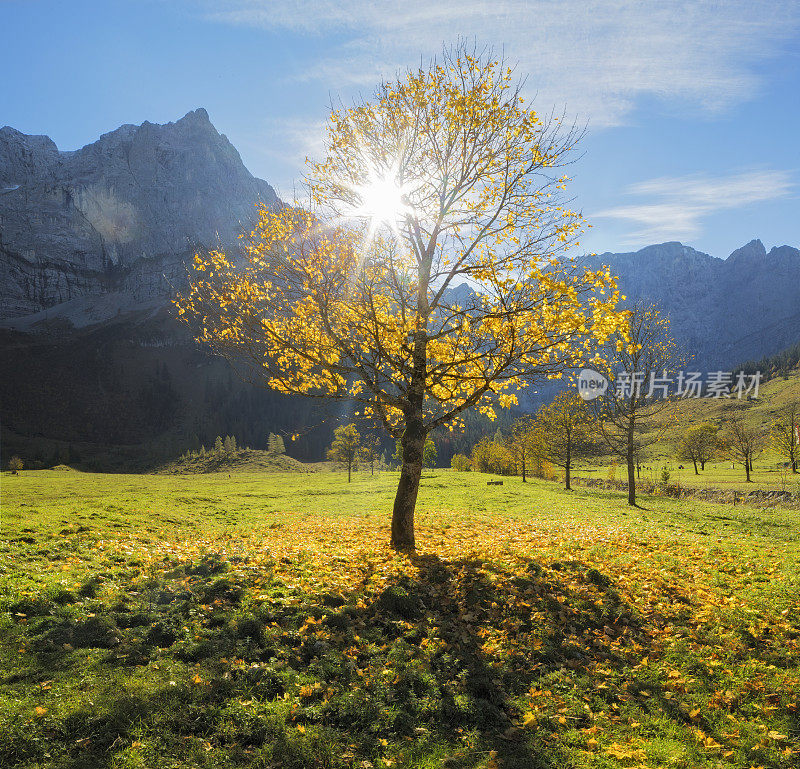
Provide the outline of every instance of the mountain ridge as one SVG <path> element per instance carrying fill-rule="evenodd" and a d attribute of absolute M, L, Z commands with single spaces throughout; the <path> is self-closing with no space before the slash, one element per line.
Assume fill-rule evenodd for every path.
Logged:
<path fill-rule="evenodd" d="M 760 240 L 754 239 L 731 253 L 726 259 L 718 258 L 676 242 L 652 245 L 635 252 L 595 254 L 586 258 L 586 265 L 595 268 L 608 263 L 629 302 L 642 301 L 655 303 L 670 315 L 673 335 L 694 354 L 697 363 L 707 368 L 731 366 L 777 352 L 800 338 L 800 250 L 787 245 L 776 246 L 767 251 Z"/>
<path fill-rule="evenodd" d="M 53 319 L 78 328 L 167 301 L 184 276 L 184 264 L 198 250 L 214 247 L 237 249 L 239 235 L 255 221 L 257 203 L 279 204 L 273 187 L 249 173 L 234 146 L 214 126 L 202 106 L 171 123 L 124 124 L 77 150 L 62 152 L 48 136 L 24 134 L 6 125 L 0 132 L 0 321 L 6 326 L 45 331 Z M 634 251 L 584 256 L 586 266 L 610 265 L 628 299 L 654 301 L 671 315 L 680 342 L 694 350 L 705 365 L 723 365 L 771 354 L 800 338 L 800 251 L 786 244 L 767 249 L 755 238 L 721 259 L 673 240 Z"/>
<path fill-rule="evenodd" d="M 7 126 L 0 129 L 0 285 L 0 317 L 6 318 L 31 314 L 79 297 L 102 295 L 111 291 L 127 292 L 140 301 L 168 295 L 172 281 L 180 277 L 184 262 L 199 248 L 234 247 L 242 231 L 255 220 L 257 202 L 275 205 L 279 201 L 273 188 L 247 171 L 236 148 L 212 124 L 205 109 L 199 107 L 173 123 L 125 124 L 76 151 L 60 151 L 50 137 L 24 134 Z"/>

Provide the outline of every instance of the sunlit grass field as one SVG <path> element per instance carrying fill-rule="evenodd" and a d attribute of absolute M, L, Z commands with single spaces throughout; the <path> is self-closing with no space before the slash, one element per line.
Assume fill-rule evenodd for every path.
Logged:
<path fill-rule="evenodd" d="M 579 488 L 571 494 L 552 483 L 505 478 L 503 486 L 487 486 L 485 474 L 426 471 L 418 505 L 418 553 L 399 557 L 387 548 L 389 516 L 397 474 L 356 475 L 350 485 L 342 474 L 103 475 L 39 470 L 3 476 L 0 533 L 0 767 L 520 767 L 796 767 L 800 761 L 800 522 L 797 510 L 642 497 L 640 509 L 628 508 L 619 492 Z"/>
<path fill-rule="evenodd" d="M 743 465 L 737 464 L 733 468 L 730 461 L 714 461 L 707 463 L 705 469 L 695 474 L 692 463 L 669 458 L 654 459 L 645 461 L 640 472 L 640 480 L 659 483 L 661 476 L 662 468 L 666 467 L 670 475 L 669 482 L 688 488 L 704 488 L 746 493 L 754 490 L 769 491 L 785 491 L 800 496 L 800 473 L 792 474 L 790 470 L 777 469 L 774 462 L 757 461 L 751 474 L 751 482 L 747 482 Z M 579 465 L 573 476 L 606 480 L 609 476 L 610 465 Z M 627 471 L 625 465 L 617 465 L 614 476 L 617 481 L 627 481 Z"/>

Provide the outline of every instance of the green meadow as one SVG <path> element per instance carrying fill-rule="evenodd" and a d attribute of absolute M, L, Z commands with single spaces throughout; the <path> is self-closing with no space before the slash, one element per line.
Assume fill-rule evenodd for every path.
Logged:
<path fill-rule="evenodd" d="M 797 767 L 800 755 L 800 521 L 797 510 L 642 496 L 640 508 L 629 508 L 620 491 L 582 488 L 567 493 L 556 483 L 505 478 L 495 487 L 484 474 L 426 470 L 417 508 L 417 553 L 399 556 L 388 549 L 389 519 L 397 473 L 355 474 L 351 485 L 341 473 L 234 472 L 199 475 L 106 475 L 54 470 L 2 475 L 2 518 L 0 522 L 0 767 L 160 767 L 441 767 L 460 768 L 593 767 Z"/>

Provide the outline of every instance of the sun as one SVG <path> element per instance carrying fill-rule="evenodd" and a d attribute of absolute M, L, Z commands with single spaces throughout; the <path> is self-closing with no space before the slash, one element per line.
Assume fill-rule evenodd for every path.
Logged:
<path fill-rule="evenodd" d="M 398 183 L 396 170 L 390 168 L 382 172 L 375 169 L 370 169 L 363 184 L 351 188 L 358 200 L 351 213 L 353 217 L 368 219 L 370 223 L 369 237 L 371 238 L 381 226 L 388 226 L 395 235 L 399 235 L 399 224 L 413 211 L 408 199 L 409 185 Z"/>
<path fill-rule="evenodd" d="M 395 223 L 403 217 L 408 207 L 402 189 L 392 179 L 373 176 L 356 192 L 361 199 L 360 209 L 362 214 L 379 222 L 389 224 Z"/>

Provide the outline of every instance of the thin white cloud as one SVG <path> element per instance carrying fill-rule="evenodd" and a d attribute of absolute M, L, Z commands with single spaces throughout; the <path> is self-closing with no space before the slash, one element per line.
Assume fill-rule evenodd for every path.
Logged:
<path fill-rule="evenodd" d="M 634 184 L 624 191 L 628 194 L 654 199 L 649 202 L 620 206 L 592 213 L 592 218 L 612 218 L 632 223 L 636 226 L 623 241 L 626 245 L 671 240 L 691 240 L 702 233 L 702 219 L 716 212 L 740 208 L 753 204 L 788 196 L 795 186 L 788 171 L 776 170 L 760 170 L 713 178 L 703 175 L 658 178 Z"/>
<path fill-rule="evenodd" d="M 780 55 L 784 43 L 800 29 L 800 5 L 794 0 L 774 0 L 754 3 L 750 0 L 562 0 L 408 0 L 401 4 L 393 0 L 214 0 L 199 0 L 209 19 L 225 23 L 288 31 L 310 36 L 336 35 L 341 42 L 340 53 L 330 58 L 311 58 L 301 77 L 320 79 L 332 88 L 363 87 L 440 51 L 442 44 L 460 37 L 501 46 L 510 60 L 519 62 L 541 109 L 564 108 L 597 127 L 620 124 L 642 95 L 686 102 L 712 113 L 753 97 L 760 83 L 754 66 L 766 57 Z"/>
<path fill-rule="evenodd" d="M 324 133 L 327 123 L 323 120 L 311 120 L 288 116 L 271 118 L 266 122 L 265 127 L 274 138 L 278 140 L 277 145 L 270 151 L 285 159 L 290 157 L 301 166 L 305 163 L 305 158 L 319 158 L 324 150 Z"/>
<path fill-rule="evenodd" d="M 318 159 L 324 156 L 324 145 L 326 121 L 315 119 L 304 119 L 299 117 L 287 116 L 265 118 L 254 125 L 249 132 L 240 134 L 237 138 L 237 146 L 250 157 L 256 157 L 268 160 L 273 169 L 270 181 L 279 196 L 286 200 L 302 197 L 305 193 L 300 180 L 304 171 L 306 158 Z"/>

